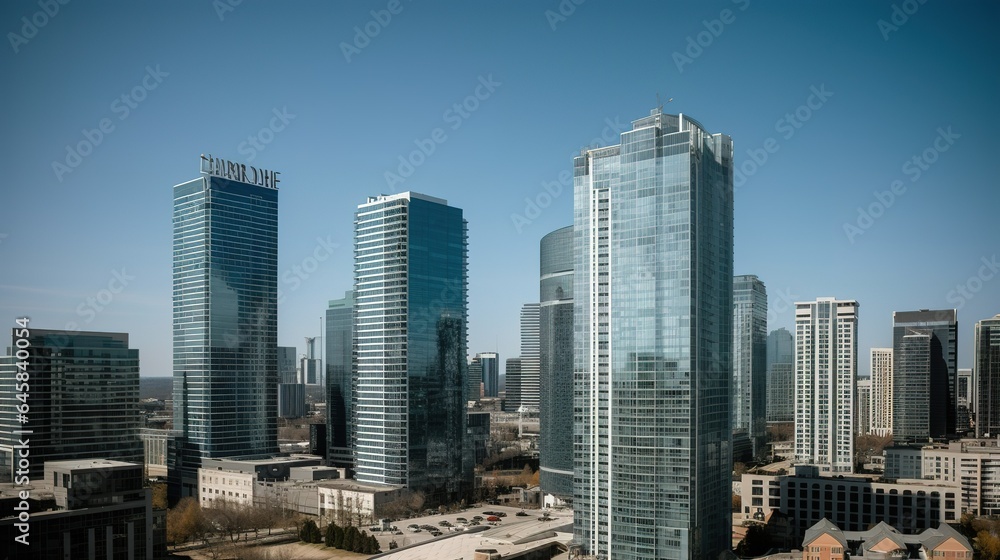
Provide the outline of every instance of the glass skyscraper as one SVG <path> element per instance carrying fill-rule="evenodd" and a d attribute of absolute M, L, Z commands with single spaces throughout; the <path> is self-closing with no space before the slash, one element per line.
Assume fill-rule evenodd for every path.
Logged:
<path fill-rule="evenodd" d="M 766 429 L 767 374 L 767 296 L 765 284 L 754 275 L 738 275 L 734 279 L 733 369 L 732 417 L 734 437 L 738 434 L 751 438 L 754 457 L 764 452 Z"/>
<path fill-rule="evenodd" d="M 358 207 L 355 220 L 355 277 L 356 405 L 354 411 L 356 479 L 363 482 L 402 485 L 425 494 L 431 504 L 455 501 L 471 487 L 473 463 L 464 456 L 471 451 L 466 441 L 467 297 L 467 225 L 461 209 L 449 206 L 445 200 L 410 192 L 372 197 Z"/>
<path fill-rule="evenodd" d="M 349 468 L 353 468 L 352 445 L 351 440 L 354 391 L 353 364 L 353 327 L 354 299 L 352 291 L 346 291 L 344 298 L 329 301 L 326 317 L 326 378 L 328 457 L 333 466 Z"/>
<path fill-rule="evenodd" d="M 17 389 L 17 336 L 13 336 L 8 355 L 0 359 L 0 482 L 13 482 L 21 439 L 29 439 L 29 478 L 36 479 L 43 475 L 45 462 L 81 459 L 111 459 L 142 464 L 144 457 L 143 446 L 139 436 L 141 417 L 139 409 L 139 351 L 129 347 L 129 336 L 125 333 L 62 331 L 30 328 L 27 340 L 28 406 L 27 423 L 19 423 L 17 406 L 25 404 L 16 397 L 23 392 Z M 31 434 L 19 434 L 21 429 L 31 430 Z M 21 329 L 14 329 L 12 335 Z"/>
<path fill-rule="evenodd" d="M 543 491 L 564 499 L 571 499 L 573 494 L 573 415 L 574 397 L 573 374 L 573 226 L 568 226 L 545 235 L 540 242 L 540 404 L 539 410 L 540 428 L 539 456 L 540 462 L 540 486 Z"/>
<path fill-rule="evenodd" d="M 974 334 L 974 377 L 977 381 L 976 398 L 976 437 L 1000 437 L 1000 313 L 992 318 L 976 322 Z"/>
<path fill-rule="evenodd" d="M 170 460 L 170 487 L 173 498 L 197 494 L 197 471 L 203 458 L 272 454 L 277 452 L 277 388 L 279 381 L 277 353 L 277 188 L 228 179 L 213 174 L 211 162 L 203 177 L 173 187 L 173 396 L 174 428 L 177 434 Z M 246 178 L 249 173 L 234 173 L 230 162 L 228 176 Z M 217 172 L 220 160 L 210 160 Z"/>
<path fill-rule="evenodd" d="M 731 545 L 731 351 L 733 296 L 733 179 L 731 138 L 723 134 L 709 134 L 703 126 L 685 115 L 669 115 L 655 109 L 650 116 L 634 121 L 632 130 L 622 133 L 620 145 L 587 150 L 574 159 L 574 377 L 574 542 L 589 554 L 613 559 L 685 558 L 715 558 Z"/>
<path fill-rule="evenodd" d="M 894 443 L 925 442 L 928 437 L 943 437 L 955 434 L 958 416 L 957 401 L 957 310 L 928 310 L 893 312 L 893 395 L 892 402 L 893 412 L 892 431 Z M 923 342 L 913 336 L 927 335 L 926 348 Z"/>
<path fill-rule="evenodd" d="M 793 422 L 795 413 L 794 402 L 794 339 L 791 333 L 785 328 L 780 328 L 772 331 L 768 334 L 766 356 L 767 366 L 767 422 Z"/>

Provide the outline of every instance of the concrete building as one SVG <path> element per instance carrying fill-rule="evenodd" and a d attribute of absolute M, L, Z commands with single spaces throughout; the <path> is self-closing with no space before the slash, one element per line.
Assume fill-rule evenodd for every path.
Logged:
<path fill-rule="evenodd" d="M 961 484 L 960 511 L 987 516 L 1000 515 L 1000 448 L 996 439 L 986 439 L 967 439 L 941 444 L 932 444 L 921 447 L 891 447 L 884 450 L 886 479 L 925 479 Z"/>
<path fill-rule="evenodd" d="M 856 382 L 857 394 L 855 416 L 856 425 L 855 430 L 857 436 L 867 435 L 871 433 L 871 413 L 870 409 L 871 405 L 871 378 L 867 377 L 859 377 Z"/>
<path fill-rule="evenodd" d="M 870 352 L 871 360 L 871 390 L 870 415 L 871 433 L 883 437 L 891 435 L 893 430 L 893 348 L 872 348 Z"/>

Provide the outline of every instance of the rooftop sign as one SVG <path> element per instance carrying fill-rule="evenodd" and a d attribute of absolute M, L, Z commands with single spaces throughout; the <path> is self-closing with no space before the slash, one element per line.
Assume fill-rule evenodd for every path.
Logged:
<path fill-rule="evenodd" d="M 280 181 L 279 172 L 261 169 L 241 163 L 232 162 L 219 158 L 214 158 L 211 154 L 207 155 L 201 154 L 201 172 L 209 175 L 231 180 L 260 186 L 268 188 L 277 189 L 277 185 Z"/>

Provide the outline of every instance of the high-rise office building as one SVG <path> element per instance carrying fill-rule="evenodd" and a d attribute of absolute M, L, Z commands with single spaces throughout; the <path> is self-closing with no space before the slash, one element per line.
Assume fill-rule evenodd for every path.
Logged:
<path fill-rule="evenodd" d="M 871 433 L 883 437 L 891 435 L 893 430 L 893 348 L 871 348 L 871 369 L 870 373 L 871 385 L 870 417 Z"/>
<path fill-rule="evenodd" d="M 977 437 L 1000 437 L 1000 313 L 990 319 L 985 319 L 976 323 L 974 334 L 974 369 L 977 382 L 976 431 Z"/>
<path fill-rule="evenodd" d="M 144 451 L 139 435 L 142 420 L 139 409 L 139 357 L 137 349 L 130 348 L 128 333 L 116 333 L 14 328 L 12 332 L 12 343 L 7 356 L 0 359 L 0 482 L 13 482 L 20 453 L 26 453 L 29 460 L 28 476 L 34 480 L 42 476 L 45 462 L 81 459 L 111 459 L 139 463 L 143 463 Z M 28 379 L 23 384 L 16 363 L 25 363 Z M 16 358 L 19 350 L 28 355 L 24 360 Z M 18 441 L 29 440 L 29 446 L 23 449 Z M 22 413 L 17 407 L 27 404 L 27 412 Z M 26 394 L 27 400 L 19 400 L 17 396 Z"/>
<path fill-rule="evenodd" d="M 328 459 L 334 467 L 353 468 L 352 447 L 351 442 L 354 386 L 353 369 L 353 333 L 354 299 L 352 291 L 347 291 L 343 298 L 329 301 L 326 313 L 326 380 Z"/>
<path fill-rule="evenodd" d="M 754 457 L 762 453 L 766 442 L 767 340 L 767 297 L 765 284 L 755 275 L 739 275 L 734 278 L 733 329 L 732 358 L 733 366 L 732 427 L 734 435 L 741 434 L 751 439 Z"/>
<path fill-rule="evenodd" d="M 461 209 L 449 206 L 446 201 L 414 192 L 370 197 L 358 207 L 355 220 L 355 303 L 356 379 L 354 409 L 355 478 L 362 482 L 401 485 L 426 494 L 429 504 L 453 502 L 470 489 L 472 476 L 466 433 L 466 406 L 464 398 L 467 363 L 467 224 Z"/>
<path fill-rule="evenodd" d="M 822 297 L 813 302 L 796 302 L 796 387 L 795 400 L 796 404 L 794 453 L 796 462 L 818 466 L 822 473 L 853 473 L 854 449 L 854 415 L 857 368 L 857 341 L 858 305 L 856 301 Z"/>
<path fill-rule="evenodd" d="M 956 431 L 962 434 L 966 434 L 972 429 L 975 407 L 975 388 L 972 368 L 959 368 L 957 371 L 957 388 L 956 401 L 958 409 L 958 417 L 956 427 Z"/>
<path fill-rule="evenodd" d="M 540 365 L 540 342 L 539 337 L 540 305 L 536 303 L 523 304 L 520 316 L 521 340 L 521 372 L 518 407 L 523 406 L 530 410 L 538 411 L 540 402 L 540 381 L 539 377 Z M 510 390 L 510 379 L 507 378 L 506 383 L 508 394 Z"/>
<path fill-rule="evenodd" d="M 296 347 L 278 346 L 278 366 L 280 383 L 285 384 L 292 384 L 299 383 L 297 365 Z"/>
<path fill-rule="evenodd" d="M 500 362 L 499 355 L 493 351 L 476 354 L 482 367 L 483 396 L 487 398 L 496 398 L 500 396 Z"/>
<path fill-rule="evenodd" d="M 179 437 L 171 444 L 169 486 L 172 498 L 197 495 L 197 472 L 203 458 L 272 454 L 277 452 L 278 365 L 277 360 L 277 225 L 278 173 L 202 156 L 202 177 L 173 187 L 173 426 Z"/>
<path fill-rule="evenodd" d="M 517 358 L 508 358 L 505 363 L 505 385 L 504 410 L 507 412 L 517 412 L 521 404 L 521 388 L 523 368 L 523 360 L 518 356 Z"/>
<path fill-rule="evenodd" d="M 540 242 L 540 405 L 539 410 L 540 430 L 539 445 L 540 487 L 543 492 L 550 493 L 562 499 L 571 499 L 573 494 L 573 265 L 573 226 L 568 226 L 545 235 Z"/>
<path fill-rule="evenodd" d="M 699 123 L 684 115 L 667 115 L 658 110 L 634 122 L 632 130 L 621 133 L 621 144 L 584 151 L 574 159 L 574 254 L 575 404 L 574 541 L 589 554 L 618 559 L 675 558 L 714 558 L 730 548 L 731 450 L 730 404 L 733 277 L 733 179 L 731 138 L 723 134 L 709 134 Z"/>
<path fill-rule="evenodd" d="M 893 442 L 926 441 L 928 437 L 945 437 L 955 434 L 958 417 L 956 396 L 957 392 L 957 310 L 925 310 L 893 313 Z M 918 334 L 928 334 L 928 348 L 914 338 L 906 338 Z"/>
<path fill-rule="evenodd" d="M 481 360 L 477 354 L 470 362 L 468 368 L 468 377 L 466 394 L 469 401 L 477 401 L 483 397 L 484 390 L 483 377 L 483 369 Z"/>
<path fill-rule="evenodd" d="M 299 361 L 299 369 L 300 383 L 313 386 L 317 385 L 321 385 L 323 381 L 321 360 L 316 356 L 316 339 L 319 337 L 305 337 L 306 347 L 306 353 Z"/>
<path fill-rule="evenodd" d="M 795 413 L 794 400 L 794 336 L 784 327 L 773 330 L 768 334 L 766 355 L 767 365 L 767 422 L 793 422 Z"/>
<path fill-rule="evenodd" d="M 857 394 L 855 415 L 855 433 L 859 436 L 871 434 L 871 414 L 870 410 L 872 385 L 870 377 L 859 377 L 856 382 L 856 394 Z"/>

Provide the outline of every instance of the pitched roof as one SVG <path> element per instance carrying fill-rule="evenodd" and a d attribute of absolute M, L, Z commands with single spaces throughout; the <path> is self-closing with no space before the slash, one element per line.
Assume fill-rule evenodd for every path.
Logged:
<path fill-rule="evenodd" d="M 952 538 L 971 551 L 972 547 L 967 538 L 949 525 L 945 523 L 941 523 L 938 528 L 925 530 L 921 535 L 922 544 L 927 549 L 932 550 L 949 539 Z"/>
<path fill-rule="evenodd" d="M 845 549 L 849 545 L 841 529 L 827 518 L 824 518 L 806 530 L 804 539 L 802 545 L 803 547 L 807 546 L 824 534 L 828 534 L 838 541 Z"/>

